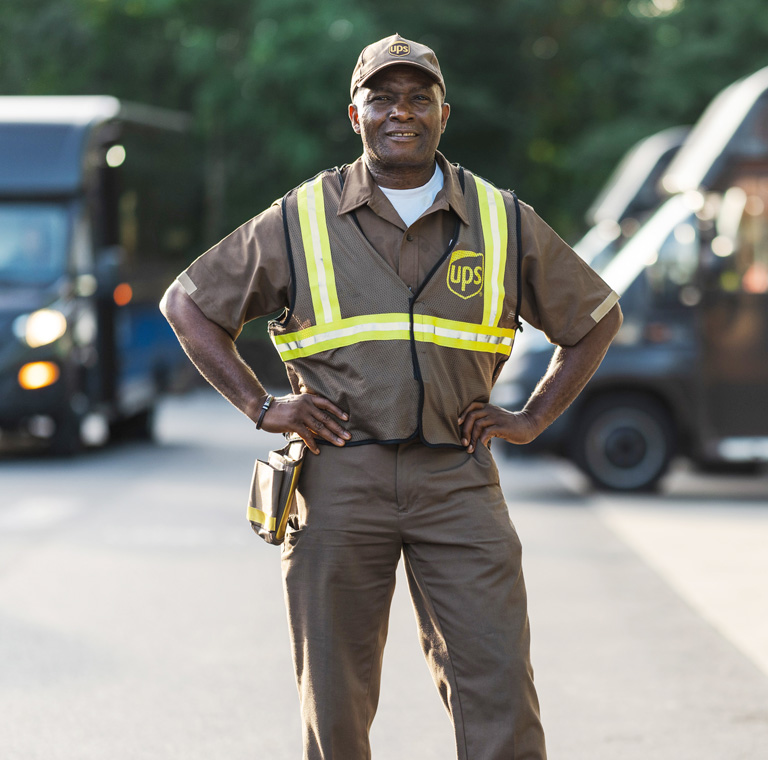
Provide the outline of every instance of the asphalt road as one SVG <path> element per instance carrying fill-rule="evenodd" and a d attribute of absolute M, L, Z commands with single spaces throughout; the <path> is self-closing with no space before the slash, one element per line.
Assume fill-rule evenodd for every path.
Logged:
<path fill-rule="evenodd" d="M 254 455 L 263 455 L 281 439 L 257 431 L 216 395 L 202 392 L 163 404 L 157 444 L 126 444 L 88 453 L 70 461 L 18 457 L 0 461 L 0 758 L 7 760 L 297 760 L 301 757 L 297 705 L 280 584 L 279 551 L 255 538 L 244 519 L 245 501 Z M 761 760 L 768 757 L 768 477 L 702 477 L 679 469 L 666 480 L 664 495 L 637 497 L 594 495 L 579 474 L 565 464 L 533 460 L 499 461 L 512 518 L 523 541 L 533 640 L 533 661 L 552 760 Z M 450 727 L 421 656 L 402 575 L 393 607 L 380 706 L 372 734 L 374 760 L 448 760 L 455 756 Z"/>

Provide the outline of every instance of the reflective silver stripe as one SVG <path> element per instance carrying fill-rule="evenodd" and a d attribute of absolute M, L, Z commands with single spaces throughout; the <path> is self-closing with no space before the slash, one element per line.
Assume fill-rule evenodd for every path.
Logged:
<path fill-rule="evenodd" d="M 187 294 L 190 295 L 196 291 L 197 287 L 191 279 L 186 272 L 182 272 L 177 278 L 179 282 L 184 288 Z"/>
<path fill-rule="evenodd" d="M 302 338 L 276 343 L 277 350 L 281 353 L 302 349 L 306 349 L 319 344 L 348 338 L 365 333 L 386 332 L 396 331 L 405 333 L 404 339 L 410 339 L 410 324 L 407 320 L 403 322 L 373 322 L 348 326 L 319 333 Z M 355 341 L 349 341 L 350 345 Z"/>
<path fill-rule="evenodd" d="M 368 322 L 358 317 L 329 325 L 330 329 L 309 328 L 305 331 L 273 336 L 273 343 L 283 359 L 288 360 L 370 340 L 398 340 L 409 341 L 411 337 L 411 325 L 407 314 L 391 314 L 387 315 L 371 315 Z M 514 330 L 495 328 L 495 334 L 474 331 L 471 324 L 465 329 L 458 328 L 456 322 L 423 315 L 415 315 L 414 338 L 418 341 L 435 343 L 439 345 L 469 350 L 510 352 L 514 339 Z"/>
<path fill-rule="evenodd" d="M 618 301 L 619 297 L 616 292 L 612 291 L 609 295 L 590 315 L 595 322 L 599 322 Z"/>
<path fill-rule="evenodd" d="M 321 177 L 320 177 L 307 185 L 307 202 L 308 218 L 311 234 L 313 254 L 315 262 L 319 296 L 321 300 L 324 318 L 327 323 L 333 321 L 332 305 L 329 297 L 324 258 L 318 222 L 318 204 L 324 203 L 322 194 Z"/>
<path fill-rule="evenodd" d="M 490 313 L 487 324 L 491 326 L 495 326 L 497 321 L 499 298 L 499 273 L 501 249 L 501 238 L 499 228 L 498 219 L 499 209 L 497 208 L 496 197 L 492 187 L 488 183 L 482 182 L 487 196 L 490 226 L 493 244 L 493 249 L 491 277 L 492 296 L 490 307 Z"/>
<path fill-rule="evenodd" d="M 495 335 L 456 330 L 429 323 L 415 323 L 414 328 L 415 332 L 427 334 L 431 333 L 441 337 L 449 338 L 455 340 L 477 342 L 498 345 L 504 345 L 511 346 L 514 340 L 513 336 Z"/>

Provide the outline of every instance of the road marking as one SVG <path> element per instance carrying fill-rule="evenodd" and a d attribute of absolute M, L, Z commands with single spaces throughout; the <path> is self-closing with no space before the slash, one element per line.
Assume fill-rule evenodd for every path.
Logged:
<path fill-rule="evenodd" d="M 22 499 L 13 503 L 0 511 L 0 531 L 28 531 L 43 530 L 70 519 L 81 510 L 79 503 L 72 499 L 57 497 L 36 496 Z"/>
<path fill-rule="evenodd" d="M 705 506 L 639 501 L 630 504 L 600 499 L 596 508 L 602 519 L 676 591 L 692 607 L 768 675 L 768 530 L 768 508 L 762 505 L 739 506 L 732 503 L 709 503 Z"/>

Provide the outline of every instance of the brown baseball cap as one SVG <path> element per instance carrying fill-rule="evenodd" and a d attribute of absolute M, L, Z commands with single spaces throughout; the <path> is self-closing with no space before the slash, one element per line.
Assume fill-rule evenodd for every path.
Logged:
<path fill-rule="evenodd" d="M 430 48 L 422 44 L 405 39 L 398 34 L 394 34 L 369 45 L 361 52 L 352 75 L 350 94 L 353 100 L 356 91 L 366 80 L 379 71 L 389 66 L 406 64 L 416 66 L 430 75 L 439 84 L 444 96 L 447 91 L 436 55 Z"/>

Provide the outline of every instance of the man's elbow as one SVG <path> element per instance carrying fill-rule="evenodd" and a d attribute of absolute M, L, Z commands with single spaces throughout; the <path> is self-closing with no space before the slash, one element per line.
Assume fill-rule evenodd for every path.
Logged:
<path fill-rule="evenodd" d="M 584 340 L 604 351 L 608 348 L 618 332 L 623 321 L 623 317 L 620 306 L 617 302 L 600 320 L 587 335 Z"/>
<path fill-rule="evenodd" d="M 180 313 L 183 307 L 183 298 L 186 294 L 179 282 L 175 280 L 165 292 L 160 302 L 159 307 L 161 312 L 168 322 L 172 324 L 177 321 Z"/>
<path fill-rule="evenodd" d="M 604 319 L 608 320 L 607 325 L 609 328 L 611 340 L 616 336 L 623 322 L 623 314 L 618 301 L 606 315 Z"/>

